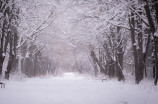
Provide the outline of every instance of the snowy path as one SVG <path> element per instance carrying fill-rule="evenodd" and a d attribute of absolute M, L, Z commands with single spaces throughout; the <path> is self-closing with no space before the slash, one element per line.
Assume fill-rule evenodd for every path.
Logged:
<path fill-rule="evenodd" d="M 119 82 L 113 80 L 109 81 L 101 82 L 101 80 L 89 80 L 82 77 L 75 77 L 75 75 L 71 73 L 67 73 L 62 77 L 55 77 L 42 79 L 38 78 L 27 79 L 23 82 L 13 81 L 6 82 L 7 84 L 5 89 L 0 88 L 0 104 L 158 104 L 158 88 L 156 85 L 156 87 L 152 85 L 140 85 L 130 84 Z"/>

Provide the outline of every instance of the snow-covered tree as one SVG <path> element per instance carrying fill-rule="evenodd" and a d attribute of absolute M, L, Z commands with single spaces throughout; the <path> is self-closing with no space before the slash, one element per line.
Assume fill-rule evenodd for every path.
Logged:
<path fill-rule="evenodd" d="M 17 7 L 16 6 L 16 2 L 13 0 L 1 0 L 0 3 L 0 23 L 1 21 L 0 28 L 0 36 L 1 40 L 0 53 L 0 77 L 2 74 L 2 67 L 4 63 L 3 64 L 7 51 L 9 54 L 9 60 L 7 68 L 7 71 L 5 73 L 5 77 L 8 78 L 9 78 L 9 74 L 11 69 L 12 63 L 15 58 L 16 52 L 17 35 L 18 34 L 17 30 L 18 22 L 17 24 L 18 16 L 18 12 L 19 12 Z"/>

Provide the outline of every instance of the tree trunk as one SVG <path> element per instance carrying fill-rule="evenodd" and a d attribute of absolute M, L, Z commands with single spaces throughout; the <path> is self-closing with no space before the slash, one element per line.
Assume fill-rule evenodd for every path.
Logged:
<path fill-rule="evenodd" d="M 13 59 L 14 59 L 15 54 L 13 55 L 13 37 L 10 35 L 10 52 L 9 52 L 9 61 L 8 61 L 7 71 L 5 72 L 5 79 L 9 80 L 9 75 L 12 68 Z M 10 33 L 11 34 L 11 33 Z"/>
<path fill-rule="evenodd" d="M 156 84 L 154 85 L 157 85 L 158 77 L 158 55 L 157 57 L 158 49 L 157 50 L 158 46 L 157 43 L 158 45 L 158 37 L 154 36 L 154 42 L 155 46 L 154 44 L 155 48 L 155 52 L 154 50 L 155 57 L 156 67 L 156 78 L 154 83 Z M 155 2 L 155 7 L 156 17 L 157 25 L 158 23 L 158 3 L 156 3 L 157 0 L 152 1 Z M 153 22 L 152 21 L 152 23 L 153 23 Z"/>
<path fill-rule="evenodd" d="M 156 77 L 154 82 L 156 86 L 157 85 L 158 77 L 158 64 L 157 51 L 158 53 L 157 49 L 158 37 L 154 36 L 154 49 L 155 47 L 154 52 L 155 60 L 156 72 Z"/>
<path fill-rule="evenodd" d="M 30 76 L 29 63 L 30 60 L 27 56 L 24 60 L 24 66 L 23 64 L 24 68 L 25 71 L 24 71 L 27 77 L 31 77 Z"/>
<path fill-rule="evenodd" d="M 134 18 L 134 14 L 132 11 L 131 16 L 131 21 L 129 18 L 129 23 L 131 32 L 131 36 L 133 51 L 134 58 L 135 68 L 135 83 L 138 84 L 140 83 L 139 73 L 140 75 L 139 71 L 138 60 L 138 56 L 136 46 L 135 35 L 134 31 L 135 27 Z"/>
<path fill-rule="evenodd" d="M 38 64 L 37 55 L 38 53 L 35 54 L 34 67 L 34 76 L 37 76 L 38 71 L 36 70 L 38 69 L 37 66 L 38 68 L 37 64 L 38 66 L 37 62 Z"/>
<path fill-rule="evenodd" d="M 119 81 L 124 80 L 125 80 L 125 78 L 122 71 L 123 69 L 123 51 L 122 40 L 119 38 L 121 38 L 121 34 L 119 33 L 121 28 L 119 27 L 117 27 L 117 43 L 118 47 L 117 45 L 116 59 L 116 76 L 117 76 Z"/>
<path fill-rule="evenodd" d="M 157 25 L 158 23 L 158 3 L 156 3 L 157 0 L 153 0 L 154 3 L 155 1 L 155 6 L 153 7 L 155 7 L 156 17 Z"/>
<path fill-rule="evenodd" d="M 98 73 L 98 69 L 97 64 L 94 58 L 91 56 L 92 60 L 92 62 L 94 69 L 95 76 L 97 77 Z"/>
<path fill-rule="evenodd" d="M 142 41 L 143 43 L 142 36 L 142 22 L 140 18 L 137 20 L 138 36 L 138 44 L 139 48 L 137 49 L 138 55 L 138 57 L 139 61 L 138 59 L 139 69 L 139 77 L 140 81 L 143 79 L 144 75 L 144 63 L 145 61 L 143 55 L 143 46 L 142 48 L 143 44 Z M 139 13 L 140 15 L 143 13 Z M 140 30 L 140 31 L 139 32 L 139 30 Z"/>
<path fill-rule="evenodd" d="M 153 22 L 150 11 L 149 4 L 147 0 L 145 0 L 143 1 L 147 3 L 146 4 L 144 8 L 145 8 L 146 13 L 150 27 L 151 33 L 153 37 L 154 49 L 155 65 L 156 71 L 156 77 L 154 82 L 156 86 L 157 85 L 158 77 L 158 64 L 157 51 L 157 47 L 158 37 L 154 36 L 155 30 L 154 22 Z M 156 12 L 157 13 L 157 8 L 155 8 Z M 157 18 L 157 14 L 156 15 Z"/>
<path fill-rule="evenodd" d="M 115 76 L 115 64 L 116 64 L 111 58 L 108 62 L 108 75 L 111 79 L 112 78 Z"/>
<path fill-rule="evenodd" d="M 104 72 L 105 75 L 107 75 L 107 74 L 104 68 L 103 69 L 103 65 L 101 64 L 96 56 L 94 51 L 91 51 L 91 58 L 92 56 L 93 60 L 95 60 L 95 61 L 98 65 L 99 66 L 101 71 Z"/>

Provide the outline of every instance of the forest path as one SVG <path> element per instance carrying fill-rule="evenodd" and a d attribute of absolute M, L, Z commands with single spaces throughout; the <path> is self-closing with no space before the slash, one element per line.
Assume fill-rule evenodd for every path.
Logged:
<path fill-rule="evenodd" d="M 75 74 L 71 73 L 65 73 L 62 77 L 40 78 L 28 78 L 23 81 L 15 81 L 11 80 L 7 82 L 6 83 L 6 88 L 0 88 L 0 98 L 1 104 L 157 104 L 158 100 L 157 98 L 158 94 L 158 87 L 149 84 L 144 84 L 136 85 L 132 83 L 129 84 L 112 80 L 101 82 L 101 80 L 92 79 L 88 79 L 84 77 L 80 77 Z"/>

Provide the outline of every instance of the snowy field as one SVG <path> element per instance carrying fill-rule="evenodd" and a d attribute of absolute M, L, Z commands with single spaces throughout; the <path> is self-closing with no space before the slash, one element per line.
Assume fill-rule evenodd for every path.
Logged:
<path fill-rule="evenodd" d="M 144 82 L 139 85 L 135 85 L 134 83 L 127 83 L 119 82 L 115 80 L 110 80 L 102 82 L 101 80 L 91 79 L 86 78 L 82 77 L 76 77 L 76 75 L 72 73 L 65 73 L 63 77 L 40 78 L 29 78 L 22 81 L 16 81 L 12 80 L 5 82 L 6 84 L 6 88 L 0 88 L 0 104 L 158 104 L 158 86 L 154 86 L 152 82 L 146 83 Z"/>

